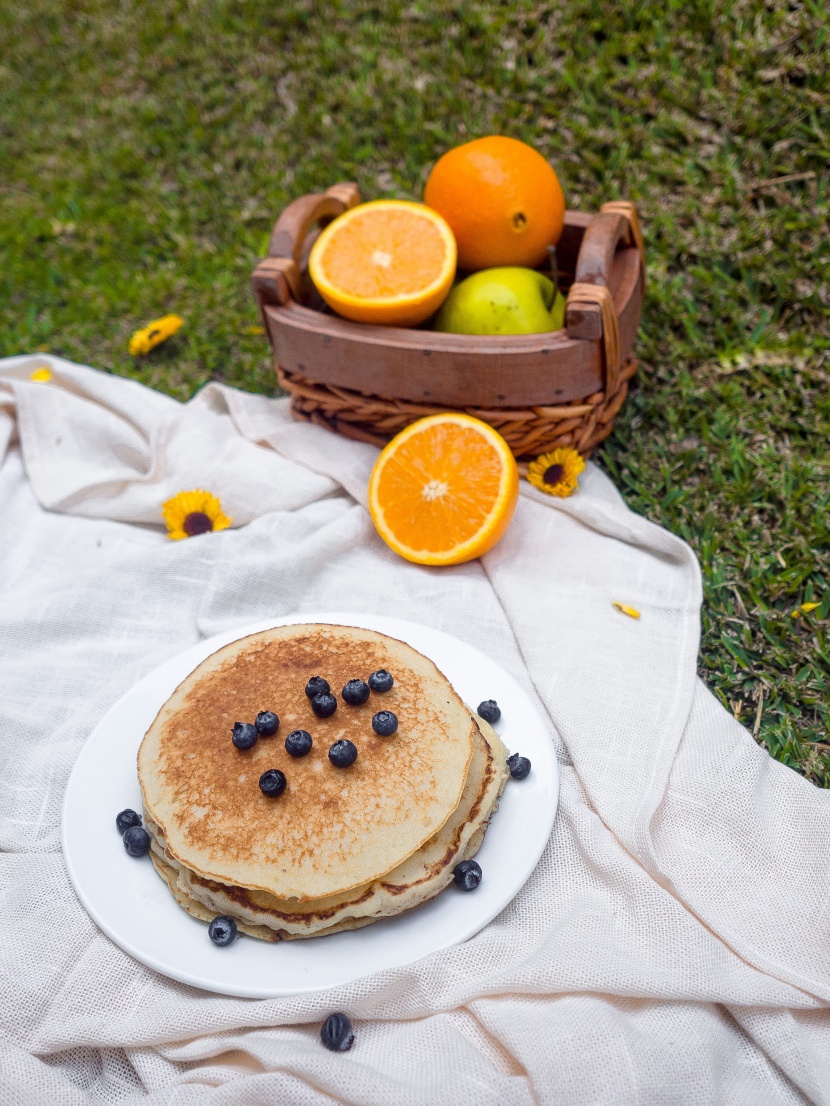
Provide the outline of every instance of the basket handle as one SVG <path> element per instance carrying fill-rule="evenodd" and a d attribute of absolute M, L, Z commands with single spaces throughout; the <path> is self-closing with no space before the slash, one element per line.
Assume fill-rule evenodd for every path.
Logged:
<path fill-rule="evenodd" d="M 612 395 L 617 389 L 621 367 L 621 351 L 617 308 L 607 286 L 615 254 L 620 244 L 636 246 L 640 252 L 641 266 L 644 273 L 644 252 L 642 235 L 634 205 L 624 201 L 614 201 L 603 206 L 599 214 L 592 218 L 585 231 L 576 266 L 573 283 L 569 291 L 566 308 L 566 327 L 570 338 L 579 339 L 602 340 L 605 366 L 605 395 Z"/>
<path fill-rule="evenodd" d="M 268 257 L 258 264 L 252 276 L 253 290 L 262 310 L 267 304 L 284 305 L 291 299 L 302 302 L 302 288 L 300 274 L 303 251 L 307 237 L 321 220 L 329 221 L 360 202 L 360 195 L 357 185 L 352 182 L 342 182 L 329 187 L 325 193 L 306 195 L 294 201 L 283 210 L 274 227 L 269 243 Z"/>

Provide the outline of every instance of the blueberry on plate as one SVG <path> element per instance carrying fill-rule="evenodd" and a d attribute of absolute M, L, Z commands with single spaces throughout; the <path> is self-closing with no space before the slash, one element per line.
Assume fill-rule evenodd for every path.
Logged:
<path fill-rule="evenodd" d="M 357 758 L 357 748 L 352 742 L 346 739 L 341 739 L 332 744 L 328 754 L 330 762 L 336 767 L 341 768 L 346 768 L 353 764 Z"/>
<path fill-rule="evenodd" d="M 330 685 L 326 680 L 319 676 L 314 676 L 308 682 L 305 689 L 305 693 L 308 698 L 312 699 L 319 694 L 328 693 L 330 690 Z"/>
<path fill-rule="evenodd" d="M 273 711 L 262 711 L 257 714 L 254 725 L 258 735 L 262 737 L 271 737 L 277 732 L 280 722 L 279 718 Z"/>
<path fill-rule="evenodd" d="M 461 862 L 454 868 L 453 873 L 454 883 L 462 890 L 466 892 L 474 890 L 480 884 L 482 877 L 482 870 L 479 864 L 473 860 L 466 860 Z"/>
<path fill-rule="evenodd" d="M 398 730 L 398 720 L 396 715 L 392 711 L 383 710 L 376 713 L 372 719 L 372 727 L 376 734 L 383 737 L 387 737 L 392 735 Z"/>
<path fill-rule="evenodd" d="M 342 698 L 348 705 L 357 706 L 364 704 L 368 700 L 370 693 L 369 685 L 364 681 L 360 679 L 352 679 L 345 684 L 342 690 Z"/>
<path fill-rule="evenodd" d="M 312 747 L 312 738 L 309 732 L 301 729 L 293 731 L 286 737 L 285 744 L 285 748 L 288 754 L 295 758 L 305 757 L 310 751 Z"/>
<path fill-rule="evenodd" d="M 208 933 L 211 940 L 214 944 L 220 947 L 224 947 L 232 943 L 237 935 L 237 925 L 233 917 L 220 915 L 212 919 L 208 927 Z"/>
<path fill-rule="evenodd" d="M 477 712 L 482 719 L 491 724 L 498 722 L 501 717 L 501 710 L 495 700 L 486 700 L 479 704 Z"/>
<path fill-rule="evenodd" d="M 140 815 L 134 810 L 127 808 L 119 813 L 116 818 L 116 826 L 119 833 L 123 835 L 127 829 L 132 827 L 141 826 L 142 820 Z"/>
<path fill-rule="evenodd" d="M 337 1012 L 332 1014 L 327 1017 L 321 1028 L 320 1036 L 323 1044 L 329 1051 L 346 1051 L 350 1049 L 354 1041 L 354 1035 L 350 1019 L 346 1014 Z"/>
<path fill-rule="evenodd" d="M 275 798 L 282 794 L 286 787 L 286 778 L 282 771 L 275 769 L 271 769 L 262 774 L 259 781 L 259 785 L 263 794 L 270 798 Z"/>
<path fill-rule="evenodd" d="M 334 714 L 337 708 L 337 701 L 335 697 L 327 691 L 315 695 L 311 702 L 312 709 L 317 717 L 321 718 L 327 718 Z"/>
<path fill-rule="evenodd" d="M 150 837 L 146 830 L 140 826 L 132 826 L 127 829 L 123 835 L 123 839 L 124 847 L 128 855 L 132 857 L 142 857 L 146 855 L 150 848 Z"/>
<path fill-rule="evenodd" d="M 519 755 L 518 753 L 513 753 L 507 760 L 507 764 L 510 774 L 513 779 L 520 780 L 525 779 L 531 771 L 531 763 L 529 759 Z"/>
<path fill-rule="evenodd" d="M 377 693 L 384 693 L 390 691 L 394 683 L 393 678 L 387 670 L 383 669 L 379 669 L 372 673 L 368 679 L 368 684 L 371 690 Z"/>
<path fill-rule="evenodd" d="M 257 731 L 254 725 L 248 723 L 236 722 L 232 729 L 232 740 L 235 747 L 240 750 L 247 750 L 251 748 L 256 744 L 258 737 Z"/>

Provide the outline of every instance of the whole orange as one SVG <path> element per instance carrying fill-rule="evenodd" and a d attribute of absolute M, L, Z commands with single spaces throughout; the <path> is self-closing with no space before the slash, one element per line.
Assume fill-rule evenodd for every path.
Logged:
<path fill-rule="evenodd" d="M 495 135 L 474 140 L 449 150 L 436 162 L 425 184 L 424 202 L 443 216 L 456 236 L 459 268 L 472 271 L 499 266 L 537 267 L 546 259 L 547 246 L 556 244 L 564 226 L 565 200 L 557 175 L 542 155 L 525 143 L 509 137 Z"/>

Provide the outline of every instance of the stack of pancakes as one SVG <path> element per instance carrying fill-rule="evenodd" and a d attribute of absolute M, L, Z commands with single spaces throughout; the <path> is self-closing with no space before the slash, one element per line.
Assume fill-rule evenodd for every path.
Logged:
<path fill-rule="evenodd" d="M 197 667 L 166 702 L 144 738 L 138 756 L 138 769 L 153 863 L 182 907 L 205 922 L 220 914 L 233 916 L 242 932 L 271 941 L 323 935 L 359 927 L 409 909 L 435 896 L 452 881 L 455 865 L 477 853 L 507 777 L 506 749 L 487 723 L 472 714 L 434 664 L 407 644 L 371 630 L 328 625 L 296 625 L 253 634 L 218 651 Z M 260 711 L 274 711 L 281 720 L 276 736 L 260 738 L 251 750 L 239 751 L 230 740 L 234 722 L 253 722 Z M 357 707 L 345 704 L 339 692 L 350 679 L 364 679 L 380 668 L 394 675 L 393 688 Z M 316 718 L 304 689 L 312 676 L 326 678 L 338 700 L 337 712 L 325 719 Z M 333 766 L 327 756 L 331 744 L 345 737 L 358 748 L 357 761 L 346 769 Z M 285 750 L 284 739 L 294 729 L 308 730 L 314 743 L 308 756 L 293 759 Z M 283 771 L 288 785 L 278 798 L 265 797 L 258 785 L 261 774 L 275 768 Z M 400 723 L 393 737 L 379 737 L 371 727 L 374 712 L 392 710 Z"/>

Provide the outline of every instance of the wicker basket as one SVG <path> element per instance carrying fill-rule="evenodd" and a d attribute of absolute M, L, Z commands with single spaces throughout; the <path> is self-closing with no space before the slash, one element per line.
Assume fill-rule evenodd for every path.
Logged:
<path fill-rule="evenodd" d="M 502 337 L 455 335 L 426 330 L 372 326 L 348 321 L 328 312 L 310 282 L 306 269 L 308 253 L 320 226 L 360 201 L 356 184 L 345 183 L 296 200 L 281 213 L 270 239 L 269 256 L 256 267 L 251 280 L 273 351 L 280 385 L 291 395 L 294 415 L 352 438 L 381 445 L 414 420 L 439 411 L 461 410 L 487 421 L 503 435 L 520 462 L 558 446 L 573 446 L 586 456 L 609 434 L 637 367 L 632 351 L 641 314 L 644 290 L 644 251 L 634 205 L 623 201 L 605 204 L 595 216 L 567 211 L 564 232 L 557 246 L 560 288 L 567 293 L 566 328 L 552 333 Z"/>

